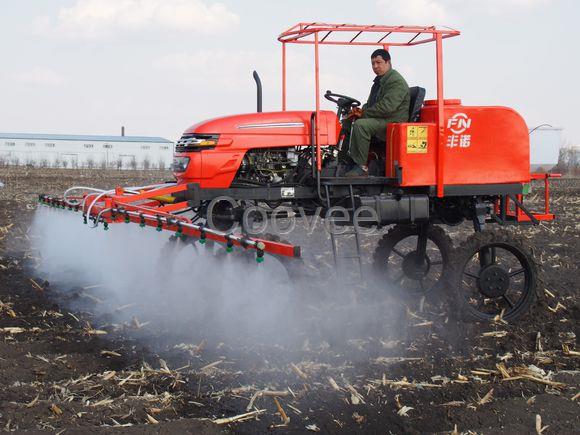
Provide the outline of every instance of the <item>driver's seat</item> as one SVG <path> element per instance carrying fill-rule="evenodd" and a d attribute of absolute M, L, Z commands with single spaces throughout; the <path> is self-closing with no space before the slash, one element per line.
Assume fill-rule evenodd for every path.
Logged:
<path fill-rule="evenodd" d="M 409 122 L 419 122 L 420 118 L 420 112 L 423 105 L 426 93 L 425 88 L 415 86 L 409 88 L 410 98 Z"/>

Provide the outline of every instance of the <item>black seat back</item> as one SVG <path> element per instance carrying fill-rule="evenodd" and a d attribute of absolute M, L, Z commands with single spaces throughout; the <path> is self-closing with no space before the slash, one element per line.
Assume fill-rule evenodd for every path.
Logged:
<path fill-rule="evenodd" d="M 420 115 L 420 111 L 422 107 L 426 93 L 425 89 L 421 87 L 409 87 L 410 95 L 410 101 L 409 122 L 418 122 Z"/>

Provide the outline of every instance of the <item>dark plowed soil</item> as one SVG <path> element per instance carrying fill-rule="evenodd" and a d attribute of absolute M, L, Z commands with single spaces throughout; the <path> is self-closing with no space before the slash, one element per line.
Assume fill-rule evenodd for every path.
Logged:
<path fill-rule="evenodd" d="M 145 317 L 131 316 L 131 306 L 117 306 L 109 296 L 115 289 L 94 287 L 95 281 L 74 288 L 58 282 L 45 282 L 45 276 L 35 269 L 37 253 L 31 249 L 29 227 L 35 211 L 37 193 L 59 193 L 72 184 L 106 187 L 162 181 L 168 174 L 153 173 L 60 171 L 0 168 L 0 179 L 6 186 L 0 190 L 0 428 L 6 431 L 62 433 L 266 433 L 302 433 L 311 431 L 327 433 L 533 433 L 545 427 L 542 434 L 572 433 L 580 427 L 579 397 L 580 357 L 576 348 L 579 320 L 578 290 L 580 247 L 580 180 L 556 180 L 553 190 L 555 222 L 515 230 L 535 247 L 535 255 L 543 269 L 542 297 L 531 313 L 509 325 L 501 321 L 489 323 L 458 323 L 435 298 L 393 299 L 368 284 L 341 286 L 342 290 L 329 297 L 326 264 L 331 263 L 324 232 L 311 239 L 313 254 L 305 256 L 310 270 L 308 284 L 300 283 L 302 289 L 323 289 L 323 295 L 302 308 L 303 321 L 284 332 L 284 322 L 269 321 L 262 329 L 280 332 L 280 342 L 259 335 L 219 331 L 211 315 L 175 323 L 170 304 L 160 304 Z M 471 232 L 467 223 L 450 231 L 456 245 Z M 366 270 L 378 238 L 364 239 Z M 230 424 L 221 420 L 246 413 L 253 413 Z M 240 276 L 240 292 L 250 285 Z M 313 269 L 319 273 L 319 282 L 313 278 Z M 310 249 L 302 236 L 303 251 Z M 204 280 L 203 273 L 191 279 Z"/>

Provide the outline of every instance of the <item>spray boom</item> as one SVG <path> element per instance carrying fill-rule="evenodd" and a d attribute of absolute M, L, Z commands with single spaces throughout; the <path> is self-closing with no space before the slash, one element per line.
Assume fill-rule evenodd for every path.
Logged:
<path fill-rule="evenodd" d="M 298 247 L 289 244 L 220 231 L 201 224 L 179 214 L 190 210 L 187 201 L 177 202 L 165 200 L 167 197 L 187 189 L 185 184 L 167 184 L 115 189 L 106 191 L 78 185 L 67 190 L 61 198 L 45 195 L 39 195 L 39 203 L 53 207 L 82 213 L 84 224 L 92 223 L 90 227 L 94 228 L 101 224 L 104 230 L 108 230 L 111 223 L 136 223 L 142 228 L 147 226 L 153 227 L 159 232 L 164 230 L 174 232 L 176 236 L 182 239 L 193 237 L 203 244 L 208 240 L 224 244 L 228 253 L 233 251 L 236 246 L 245 249 L 256 249 L 256 260 L 259 264 L 264 261 L 264 253 L 268 253 L 288 257 L 300 257 L 300 251 Z M 80 196 L 72 196 L 71 193 L 77 191 L 90 192 Z"/>

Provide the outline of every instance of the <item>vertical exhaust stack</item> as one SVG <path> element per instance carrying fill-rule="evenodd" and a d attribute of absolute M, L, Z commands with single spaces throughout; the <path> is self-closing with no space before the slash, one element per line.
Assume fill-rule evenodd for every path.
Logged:
<path fill-rule="evenodd" d="M 259 75 L 256 71 L 253 71 L 253 77 L 256 83 L 257 89 L 257 111 L 258 113 L 262 112 L 262 86 L 261 81 Z"/>
<path fill-rule="evenodd" d="M 125 134 L 125 128 L 123 125 L 121 128 L 121 136 L 123 136 L 124 138 Z"/>

